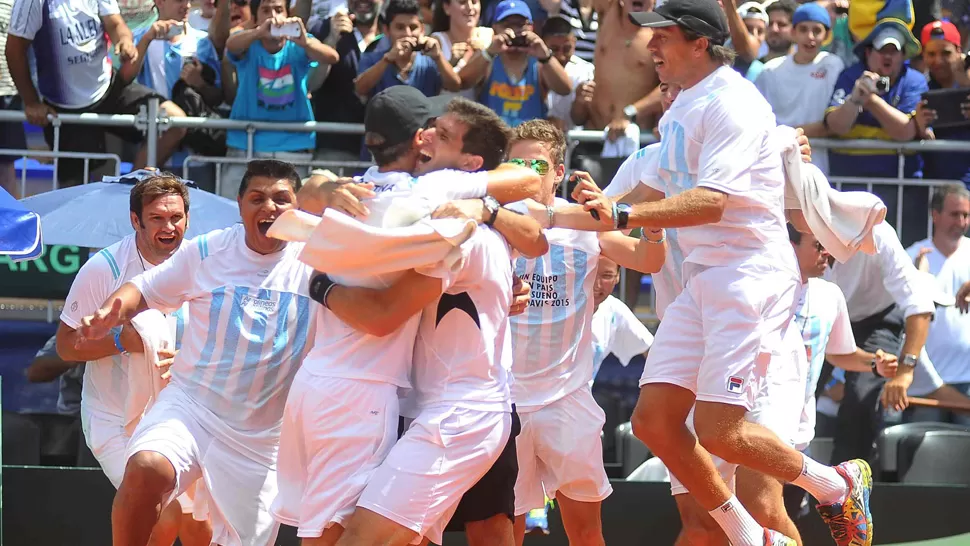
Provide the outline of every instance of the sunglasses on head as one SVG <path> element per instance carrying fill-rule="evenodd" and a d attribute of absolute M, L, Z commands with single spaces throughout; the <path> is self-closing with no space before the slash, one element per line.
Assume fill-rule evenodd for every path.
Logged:
<path fill-rule="evenodd" d="M 513 158 L 508 160 L 508 163 L 523 167 L 530 168 L 542 177 L 550 171 L 550 165 L 548 161 L 540 159 L 529 159 Z"/>

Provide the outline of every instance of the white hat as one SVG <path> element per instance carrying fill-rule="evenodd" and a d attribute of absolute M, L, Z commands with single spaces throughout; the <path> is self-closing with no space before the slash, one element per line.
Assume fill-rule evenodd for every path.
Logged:
<path fill-rule="evenodd" d="M 906 43 L 906 39 L 903 33 L 898 29 L 891 27 L 886 27 L 879 32 L 874 38 L 872 42 L 874 50 L 880 50 L 887 45 L 894 45 L 898 51 L 903 51 L 903 44 Z"/>
<path fill-rule="evenodd" d="M 737 12 L 744 19 L 755 19 L 763 21 L 766 25 L 770 22 L 765 8 L 761 3 L 754 1 L 749 1 L 738 7 Z"/>

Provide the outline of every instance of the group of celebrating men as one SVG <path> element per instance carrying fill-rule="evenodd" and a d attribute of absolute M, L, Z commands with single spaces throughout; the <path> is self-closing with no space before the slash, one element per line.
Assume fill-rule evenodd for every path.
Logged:
<path fill-rule="evenodd" d="M 117 491 L 112 512 L 114 546 L 170 545 L 178 535 L 184 545 L 265 546 L 274 544 L 280 523 L 295 526 L 305 546 L 440 544 L 445 529 L 464 530 L 471 545 L 522 545 L 526 513 L 556 497 L 570 545 L 604 544 L 599 505 L 612 491 L 602 463 L 600 435 L 606 418 L 592 397 L 591 295 L 598 265 L 613 263 L 654 275 L 661 323 L 640 380 L 641 395 L 632 420 L 635 433 L 668 468 L 684 527 L 678 544 L 800 545 L 797 531 L 780 506 L 782 484 L 791 482 L 814 496 L 838 546 L 871 545 L 871 471 L 861 459 L 827 467 L 795 449 L 806 441 L 799 425 L 824 356 L 846 369 L 896 373 L 895 356 L 861 352 L 846 332 L 844 299 L 816 280 L 827 255 L 811 234 L 788 227 L 783 204 L 784 178 L 774 116 L 752 85 L 730 68 L 725 15 L 716 0 L 669 0 L 655 11 L 631 14 L 635 23 L 654 29 L 649 46 L 666 94 L 660 141 L 633 154 L 604 193 L 585 173 L 574 173 L 576 205 L 554 197 L 565 176 L 566 139 L 551 123 L 535 119 L 511 130 L 489 109 L 458 98 L 444 104 L 406 86 L 392 87 L 370 100 L 365 121 L 365 141 L 377 165 L 353 181 L 311 177 L 304 185 L 291 165 L 270 159 L 250 162 L 238 193 L 241 224 L 183 242 L 189 218 L 189 195 L 180 180 L 164 174 L 138 183 L 131 197 L 132 235 L 98 253 L 79 272 L 62 315 L 56 344 L 63 359 L 93 362 L 86 368 L 81 411 L 86 439 Z M 355 279 L 327 275 L 300 261 L 306 246 L 270 236 L 274 223 L 290 209 L 378 227 L 409 198 L 436 204 L 431 219 L 459 218 L 480 224 L 460 246 L 459 261 Z M 157 356 L 171 381 L 133 422 L 127 403 L 128 360 L 148 347 L 129 320 L 149 308 L 169 316 L 175 346 Z M 825 326 L 806 332 L 805 321 L 818 316 Z M 349 242 L 357 254 L 370 252 L 363 240 Z"/>

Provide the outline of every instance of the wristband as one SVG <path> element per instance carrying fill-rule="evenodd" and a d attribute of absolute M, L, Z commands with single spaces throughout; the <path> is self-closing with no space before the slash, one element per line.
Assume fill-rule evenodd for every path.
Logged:
<path fill-rule="evenodd" d="M 614 230 L 618 229 L 618 207 L 617 202 L 613 201 L 611 202 L 612 208 L 612 212 L 613 224 Z"/>
<path fill-rule="evenodd" d="M 548 227 L 553 229 L 554 225 L 554 217 L 555 213 L 553 207 L 548 205 L 547 204 L 546 209 L 548 220 Z"/>
<path fill-rule="evenodd" d="M 121 338 L 122 328 L 116 327 L 114 330 L 114 345 L 121 355 L 129 356 L 129 351 L 125 350 L 121 342 Z"/>
<path fill-rule="evenodd" d="M 647 229 L 642 229 L 640 235 L 640 239 L 648 243 L 661 244 L 665 242 L 666 238 L 665 229 L 652 230 L 648 230 L 653 234 L 659 233 L 662 237 L 658 240 L 649 239 L 645 236 L 647 232 Z"/>
<path fill-rule="evenodd" d="M 546 64 L 551 60 L 553 56 L 551 52 L 546 57 L 541 59 L 537 59 L 537 61 L 541 64 Z"/>
<path fill-rule="evenodd" d="M 319 273 L 311 279 L 309 287 L 309 294 L 312 299 L 322 304 L 325 308 L 329 309 L 327 302 L 327 297 L 336 284 L 329 276 L 324 273 Z"/>

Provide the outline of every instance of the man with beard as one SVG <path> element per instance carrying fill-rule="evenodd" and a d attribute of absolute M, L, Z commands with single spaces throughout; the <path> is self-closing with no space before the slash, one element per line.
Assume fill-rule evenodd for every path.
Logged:
<path fill-rule="evenodd" d="M 313 270 L 296 259 L 304 245 L 288 244 L 266 236 L 270 226 L 282 213 L 296 207 L 300 179 L 293 166 L 276 160 L 251 160 L 240 185 L 238 201 L 242 223 L 198 237 L 175 252 L 169 260 L 121 285 L 94 314 L 81 319 L 77 334 L 84 340 L 101 340 L 110 329 L 149 307 L 164 311 L 176 309 L 188 302 L 188 320 L 181 348 L 171 369 L 171 381 L 135 429 L 126 451 L 127 466 L 113 506 L 112 524 L 115 546 L 145 546 L 159 512 L 198 478 L 204 478 L 207 504 L 213 525 L 212 543 L 227 546 L 268 546 L 274 543 L 278 527 L 268 509 L 277 492 L 276 461 L 284 404 L 292 378 L 309 347 L 316 316 L 306 288 Z"/>
<path fill-rule="evenodd" d="M 420 390 L 422 372 L 411 368 L 422 307 L 429 303 L 428 290 L 397 289 L 395 304 L 381 305 L 381 312 L 372 313 L 367 298 L 347 309 L 340 303 L 344 289 L 321 274 L 311 282 L 311 297 L 330 306 L 320 308 L 315 344 L 297 376 L 285 411 L 280 454 L 280 495 L 272 510 L 278 520 L 297 527 L 305 545 L 332 545 L 342 536 L 363 492 L 395 443 L 399 411 L 398 388 Z M 528 169 L 499 165 L 508 142 L 507 128 L 495 114 L 483 106 L 457 99 L 436 122 L 442 130 L 454 130 L 443 138 L 460 143 L 458 154 L 435 153 L 432 139 L 425 138 L 425 128 L 435 119 L 440 101 L 432 101 L 412 87 L 396 86 L 378 94 L 368 105 L 365 120 L 365 139 L 377 163 L 353 184 L 312 180 L 300 194 L 302 208 L 315 213 L 330 207 L 358 218 L 369 225 L 381 226 L 395 200 L 419 197 L 440 202 L 474 196 L 474 201 L 454 204 L 446 214 L 480 217 L 517 243 L 521 251 L 530 255 L 545 252 L 547 246 L 536 221 L 498 208 L 496 202 L 517 200 L 533 194 L 537 175 Z M 413 271 L 354 281 L 372 288 L 397 287 L 418 274 Z M 472 523 L 469 530 L 486 526 Z"/>
<path fill-rule="evenodd" d="M 99 252 L 81 267 L 73 283 L 61 315 L 56 337 L 57 355 L 66 362 L 89 363 L 84 370 L 81 405 L 82 430 L 88 445 L 108 479 L 117 489 L 121 484 L 126 462 L 125 450 L 130 438 L 126 428 L 125 406 L 128 393 L 129 354 L 144 352 L 143 341 L 136 330 L 127 322 L 114 328 L 113 334 L 97 340 L 85 339 L 78 332 L 85 317 L 94 313 L 111 294 L 125 283 L 171 258 L 184 244 L 183 237 L 188 225 L 189 194 L 184 182 L 170 175 L 158 175 L 138 182 L 130 193 L 130 217 L 134 233 Z M 185 545 L 208 545 L 210 533 L 205 522 L 196 522 L 192 517 L 192 500 L 184 495 L 166 509 L 152 532 L 153 544 L 170 545 L 178 534 Z M 176 307 L 168 318 L 177 349 L 180 345 L 187 317 L 186 309 Z"/>

